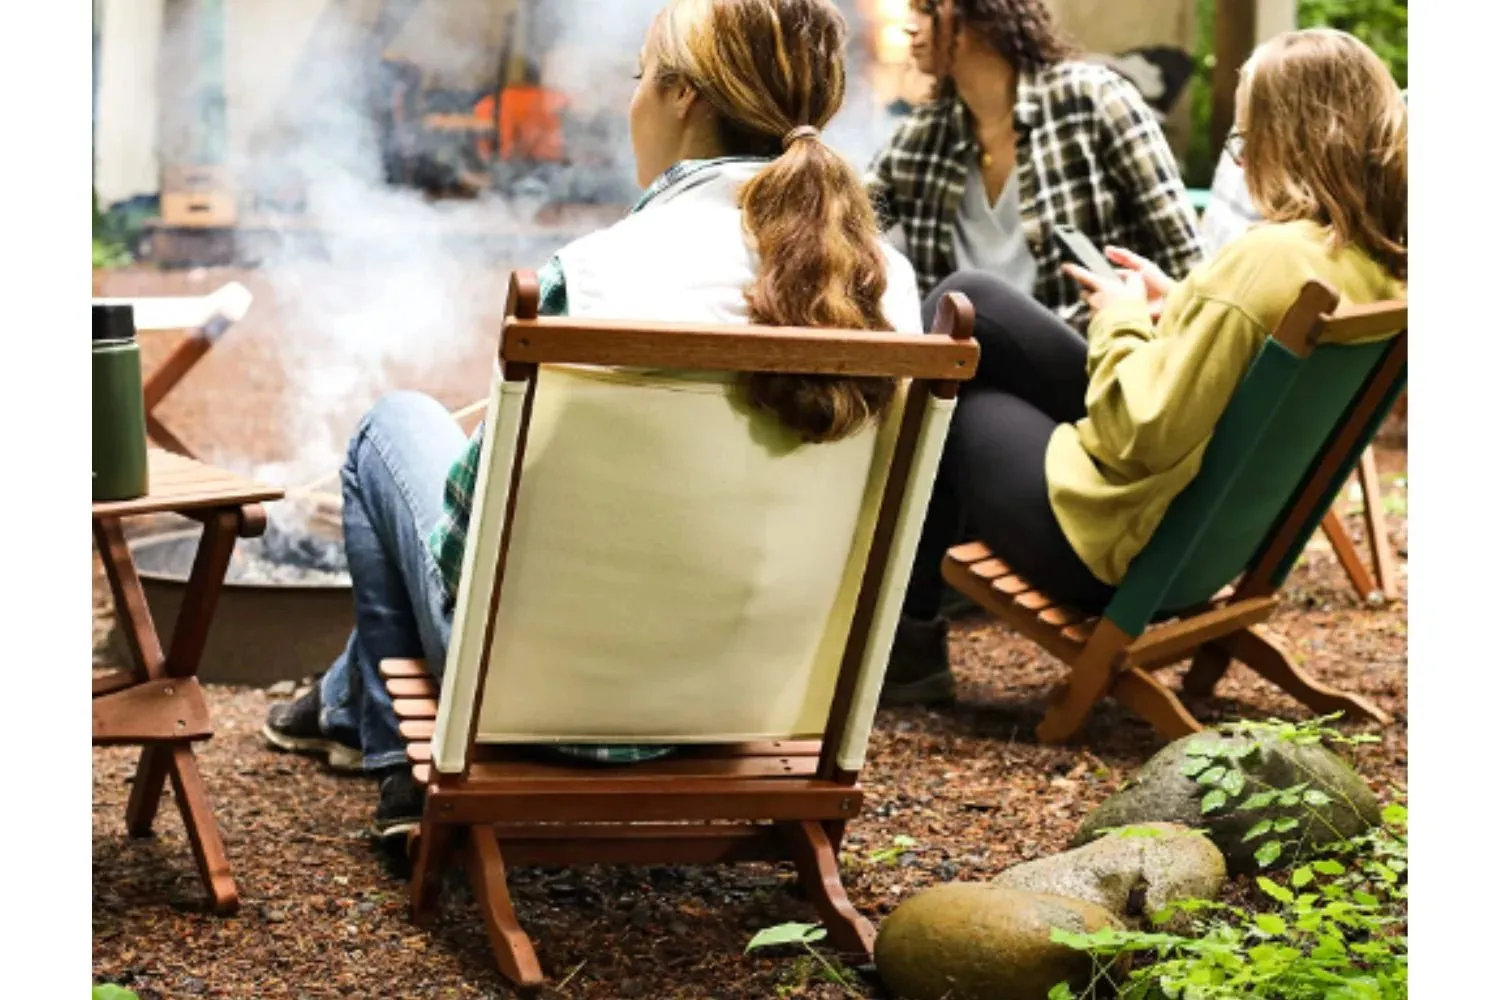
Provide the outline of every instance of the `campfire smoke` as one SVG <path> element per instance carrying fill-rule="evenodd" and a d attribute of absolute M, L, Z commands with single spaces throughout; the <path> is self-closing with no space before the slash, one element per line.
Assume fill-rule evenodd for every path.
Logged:
<path fill-rule="evenodd" d="M 381 141 L 382 66 L 358 4 L 332 0 L 308 35 L 290 37 L 286 18 L 256 4 L 226 5 L 229 138 L 222 143 L 227 175 L 234 179 L 242 228 L 271 233 L 259 256 L 259 275 L 272 292 L 264 306 L 277 314 L 288 454 L 269 466 L 250 463 L 227 441 L 204 457 L 260 480 L 292 487 L 337 470 L 358 415 L 397 383 L 452 370 L 496 332 L 493 324 L 506 266 L 539 267 L 562 243 L 621 214 L 638 194 L 626 120 L 641 39 L 664 0 L 547 0 L 523 5 L 533 21 L 524 32 L 532 51 L 512 53 L 535 61 L 542 86 L 566 97 L 565 139 L 576 162 L 532 170 L 470 200 L 433 200 L 414 188 L 389 183 Z M 448 64 L 422 67 L 433 78 L 465 76 L 492 90 L 501 55 L 478 45 L 465 17 L 504 18 L 518 4 L 480 0 L 431 0 L 430 31 L 448 31 L 423 49 Z M 849 97 L 825 138 L 861 168 L 886 137 L 891 124 L 860 77 L 867 64 L 860 2 L 840 0 L 851 27 Z M 324 551 L 307 552 L 295 538 L 313 531 L 306 505 L 272 504 L 272 526 L 260 550 L 322 572 L 333 564 Z M 453 232 L 526 237 L 525 259 L 489 259 L 483 269 L 453 251 Z M 163 65 L 196 64 L 199 25 L 168 23 L 160 57 Z M 590 200 L 604 209 L 589 225 L 558 228 L 543 210 Z M 253 54 L 298 52 L 290 73 L 271 73 Z M 178 121 L 200 121 L 195 93 L 181 93 Z M 164 136 L 168 149 L 183 147 L 183 137 Z M 306 252 L 309 233 L 315 234 L 319 253 Z"/>

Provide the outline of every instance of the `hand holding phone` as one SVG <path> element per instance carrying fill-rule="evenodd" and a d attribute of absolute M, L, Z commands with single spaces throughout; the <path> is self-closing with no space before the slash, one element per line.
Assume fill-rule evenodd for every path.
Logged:
<path fill-rule="evenodd" d="M 1065 260 L 1062 270 L 1082 287 L 1083 297 L 1093 311 L 1097 313 L 1113 302 L 1125 299 L 1139 299 L 1152 307 L 1153 319 L 1159 314 L 1159 303 L 1153 304 L 1146 277 L 1142 270 L 1132 267 L 1117 269 L 1115 263 L 1072 226 L 1056 225 L 1053 231 L 1054 239 Z M 1117 248 L 1112 248 L 1111 253 L 1121 253 Z"/>
<path fill-rule="evenodd" d="M 1054 226 L 1052 231 L 1054 242 L 1065 260 L 1102 277 L 1118 280 L 1114 266 L 1092 243 L 1089 239 L 1074 227 L 1064 224 L 1059 224 Z"/>

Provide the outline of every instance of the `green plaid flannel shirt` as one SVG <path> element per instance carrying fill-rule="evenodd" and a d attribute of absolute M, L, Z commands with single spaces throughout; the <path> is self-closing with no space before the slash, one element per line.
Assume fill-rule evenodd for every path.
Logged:
<path fill-rule="evenodd" d="M 468 527 L 480 462 L 484 427 L 482 422 L 470 439 L 463 453 L 452 467 L 445 485 L 442 516 L 428 537 L 427 542 L 441 573 L 448 606 L 452 606 L 458 591 Z M 672 747 L 629 745 L 568 745 L 552 747 L 563 754 L 604 763 L 634 763 L 660 758 L 674 751 Z M 569 312 L 565 278 L 558 258 L 554 256 L 538 273 L 540 292 L 539 313 L 545 316 L 564 316 Z M 632 208 L 631 214 L 640 211 L 664 190 L 703 169 L 735 160 L 740 158 L 681 161 L 657 178 Z"/>
<path fill-rule="evenodd" d="M 1056 224 L 1071 224 L 1102 248 L 1106 243 L 1126 247 L 1154 261 L 1173 278 L 1181 278 L 1203 255 L 1194 212 L 1171 151 L 1153 113 L 1135 86 L 1109 68 L 1081 61 L 1066 61 L 1019 75 L 1014 113 L 1022 227 L 1039 270 L 1033 296 L 1055 312 L 1077 307 L 1079 288 L 1061 272 L 1062 259 L 1051 235 Z M 900 224 L 921 292 L 925 295 L 955 270 L 954 223 L 964 194 L 970 161 L 979 153 L 962 102 L 948 96 L 918 107 L 897 129 L 866 175 L 866 185 L 887 229 Z"/>

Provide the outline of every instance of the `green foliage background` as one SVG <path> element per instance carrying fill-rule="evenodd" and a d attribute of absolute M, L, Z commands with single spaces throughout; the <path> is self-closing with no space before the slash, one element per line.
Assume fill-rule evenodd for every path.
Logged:
<path fill-rule="evenodd" d="M 1328 26 L 1349 32 L 1367 43 L 1385 61 L 1400 87 L 1407 87 L 1407 0 L 1298 0 L 1298 27 Z M 1191 93 L 1192 107 L 1192 131 L 1186 155 L 1186 181 L 1191 187 L 1207 187 L 1211 181 L 1219 150 L 1210 147 L 1211 81 L 1213 67 L 1214 23 L 1216 0 L 1197 0 L 1196 14 L 1197 36 L 1195 42 L 1196 71 Z"/>

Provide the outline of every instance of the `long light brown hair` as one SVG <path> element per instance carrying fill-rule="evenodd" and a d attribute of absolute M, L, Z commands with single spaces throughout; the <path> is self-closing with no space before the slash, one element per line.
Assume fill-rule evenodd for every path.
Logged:
<path fill-rule="evenodd" d="M 1314 28 L 1280 34 L 1259 47 L 1245 66 L 1237 94 L 1237 116 L 1244 138 L 1243 162 L 1248 190 L 1257 209 L 1270 221 L 1312 220 L 1331 229 L 1333 246 L 1356 245 L 1402 281 L 1407 274 L 1407 108 L 1395 80 L 1372 50 L 1352 35 L 1332 29 Z"/>
<path fill-rule="evenodd" d="M 831 0 L 672 0 L 658 17 L 652 36 L 660 86 L 686 82 L 714 109 L 723 146 L 728 154 L 773 157 L 738 193 L 745 229 L 759 256 L 759 275 L 745 293 L 752 324 L 891 331 L 881 308 L 887 275 L 873 208 L 855 171 L 818 137 L 800 138 L 783 147 L 783 139 L 798 126 L 824 127 L 844 100 L 846 23 Z M 849 436 L 890 406 L 896 387 L 894 379 L 757 373 L 747 376 L 744 385 L 749 401 L 810 441 L 830 441 Z"/>

